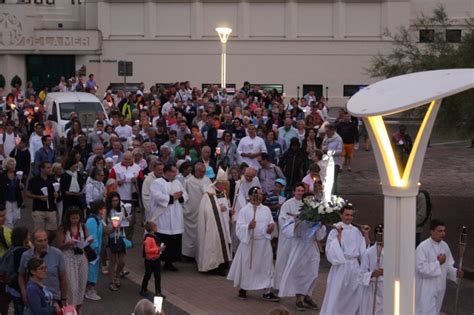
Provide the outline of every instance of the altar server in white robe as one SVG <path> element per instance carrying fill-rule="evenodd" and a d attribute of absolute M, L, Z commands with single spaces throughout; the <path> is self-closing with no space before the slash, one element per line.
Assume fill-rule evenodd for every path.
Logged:
<path fill-rule="evenodd" d="M 375 314 L 379 315 L 383 315 L 383 242 L 379 245 L 375 244 L 367 249 L 361 260 L 361 264 L 360 283 L 362 291 L 362 295 L 359 314 L 372 314 L 375 288 L 377 282 Z M 379 225 L 375 230 L 376 238 L 379 233 L 383 236 L 383 226 Z M 380 252 L 380 260 L 378 264 L 377 263 L 378 252 Z"/>
<path fill-rule="evenodd" d="M 188 196 L 180 182 L 176 180 L 177 170 L 174 165 L 164 165 L 164 176 L 155 180 L 150 188 L 150 209 L 154 209 L 152 219 L 157 225 L 158 230 L 157 237 L 166 245 L 166 249 L 160 258 L 165 264 L 164 268 L 171 271 L 178 271 L 173 263 L 181 260 L 181 239 L 184 228 L 183 217 L 183 210 L 182 205 L 187 200 Z"/>
<path fill-rule="evenodd" d="M 446 228 L 444 223 L 438 220 L 434 219 L 430 222 L 430 238 L 420 243 L 416 250 L 416 315 L 430 315 L 439 314 L 441 309 L 446 287 L 446 278 L 456 282 L 456 277 L 463 278 L 463 270 L 457 270 L 454 266 L 454 260 L 447 244 L 444 240 L 446 233 Z"/>
<path fill-rule="evenodd" d="M 232 241 L 232 252 L 235 253 L 239 244 L 239 240 L 235 232 L 235 228 L 237 217 L 237 215 L 242 208 L 247 205 L 249 201 L 249 197 L 248 193 L 251 187 L 261 187 L 260 182 L 257 176 L 257 170 L 251 167 L 248 167 L 241 178 L 236 184 L 235 192 L 236 191 L 233 202 L 232 217 L 233 218 L 232 223 L 231 231 Z"/>
<path fill-rule="evenodd" d="M 274 286 L 275 289 L 279 290 L 282 276 L 287 264 L 289 255 L 293 245 L 294 239 L 286 234 L 282 232 L 282 228 L 291 222 L 298 215 L 303 204 L 303 196 L 305 192 L 305 188 L 303 183 L 296 183 L 293 190 L 294 197 L 289 199 L 281 206 L 278 221 L 278 229 L 279 227 L 277 254 L 275 265 Z"/>
<path fill-rule="evenodd" d="M 261 204 L 263 197 L 263 193 L 260 187 L 252 187 L 249 192 L 251 202 L 240 210 L 237 217 L 236 233 L 241 243 L 238 248 L 230 269 L 227 279 L 233 281 L 234 287 L 239 287 L 239 299 L 246 299 L 247 295 L 247 290 L 264 290 L 263 299 L 269 301 L 280 301 L 271 291 L 273 271 L 273 255 L 271 245 L 271 234 L 275 226 L 271 213 L 269 208 Z"/>
<path fill-rule="evenodd" d="M 229 267 L 229 263 L 232 259 L 232 254 L 230 249 L 231 239 L 229 226 L 230 212 L 230 204 L 225 192 L 228 188 L 228 176 L 220 167 L 219 169 L 215 183 L 209 186 L 201 201 L 199 208 L 198 223 L 198 247 L 197 258 L 198 270 L 201 272 L 214 272 L 221 275 L 225 275 L 225 271 Z"/>
<path fill-rule="evenodd" d="M 182 255 L 189 259 L 193 259 L 196 257 L 196 253 L 198 246 L 198 216 L 199 206 L 203 196 L 207 189 L 212 183 L 210 179 L 205 176 L 206 167 L 203 162 L 198 161 L 194 164 L 193 175 L 185 181 L 184 189 L 189 197 L 187 201 L 185 202 L 183 207 L 184 225 L 184 230 L 182 244 Z"/>
<path fill-rule="evenodd" d="M 293 223 L 283 227 L 282 232 L 287 237 L 293 240 L 289 255 L 287 264 L 282 276 L 279 291 L 279 297 L 296 296 L 296 310 L 303 311 L 307 308 L 317 310 L 318 306 L 313 300 L 311 296 L 316 285 L 316 281 L 318 277 L 320 260 L 320 254 L 318 242 L 326 237 L 326 228 L 323 224 L 312 236 L 308 237 L 309 229 L 313 228 L 314 223 L 304 221 L 302 222 L 297 219 Z"/>
<path fill-rule="evenodd" d="M 353 315 L 358 311 L 360 304 L 361 292 L 359 284 L 359 277 L 360 267 L 359 260 L 365 252 L 369 243 L 368 233 L 370 229 L 365 225 L 364 235 L 355 227 L 351 224 L 353 219 L 353 208 L 349 203 L 341 208 L 341 222 L 337 223 L 335 228 L 329 234 L 326 244 L 326 256 L 328 260 L 332 265 L 328 276 L 326 289 L 321 311 L 320 315 Z"/>
<path fill-rule="evenodd" d="M 153 216 L 153 210 L 149 208 L 151 196 L 150 193 L 150 188 L 154 181 L 158 178 L 163 177 L 163 172 L 164 164 L 156 158 L 152 158 L 149 163 L 149 168 L 151 172 L 147 175 L 143 183 L 142 188 L 142 197 L 144 208 L 145 221 L 150 220 Z"/>

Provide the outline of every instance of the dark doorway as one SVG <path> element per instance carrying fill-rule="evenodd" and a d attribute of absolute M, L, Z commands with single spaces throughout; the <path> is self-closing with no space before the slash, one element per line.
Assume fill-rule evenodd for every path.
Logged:
<path fill-rule="evenodd" d="M 63 76 L 67 79 L 75 75 L 75 55 L 27 55 L 26 58 L 27 80 L 31 80 L 36 91 L 39 91 L 43 86 L 47 85 L 50 89 L 58 84 L 61 76 Z"/>
<path fill-rule="evenodd" d="M 304 84 L 303 87 L 303 92 L 302 97 L 304 97 L 310 91 L 314 91 L 315 93 L 316 98 L 319 102 L 319 100 L 323 95 L 323 85 L 317 84 Z"/>

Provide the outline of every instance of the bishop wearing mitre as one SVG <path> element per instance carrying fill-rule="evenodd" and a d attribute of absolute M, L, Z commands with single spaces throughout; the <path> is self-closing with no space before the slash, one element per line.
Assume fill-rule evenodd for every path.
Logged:
<path fill-rule="evenodd" d="M 198 270 L 201 272 L 215 272 L 224 276 L 229 263 L 232 259 L 230 225 L 230 205 L 226 193 L 228 189 L 228 177 L 226 172 L 219 168 L 215 182 L 207 187 L 205 192 L 201 200 L 198 213 L 198 243 L 197 258 Z"/>

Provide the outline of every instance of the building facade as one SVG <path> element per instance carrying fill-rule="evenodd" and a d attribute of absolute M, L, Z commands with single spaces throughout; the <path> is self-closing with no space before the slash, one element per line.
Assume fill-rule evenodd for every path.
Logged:
<path fill-rule="evenodd" d="M 392 43 L 383 31 L 396 32 L 400 26 L 409 26 L 421 13 L 430 14 L 438 2 L 431 0 L 175 0 L 0 0 L 0 72 L 6 79 L 8 91 L 11 78 L 17 74 L 23 81 L 32 80 L 37 89 L 42 85 L 51 85 L 58 81 L 60 75 L 70 76 L 80 69 L 87 74 L 94 73 L 102 92 L 108 83 L 122 83 L 124 78 L 118 75 L 118 61 L 133 61 L 133 74 L 126 82 L 145 82 L 146 86 L 188 80 L 195 86 L 210 83 L 218 83 L 220 78 L 220 44 L 215 27 L 226 26 L 233 30 L 227 45 L 227 83 L 240 87 L 243 81 L 277 87 L 290 96 L 301 95 L 310 88 L 315 89 L 319 95 L 328 93 L 330 104 L 342 105 L 357 88 L 374 82 L 365 72 L 374 54 L 388 52 Z M 443 2 L 449 16 L 461 25 L 463 20 L 474 12 L 472 0 L 451 0 Z"/>

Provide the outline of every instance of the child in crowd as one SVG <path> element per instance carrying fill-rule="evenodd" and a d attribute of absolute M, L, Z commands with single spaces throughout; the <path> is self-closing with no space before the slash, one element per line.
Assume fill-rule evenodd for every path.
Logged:
<path fill-rule="evenodd" d="M 287 200 L 284 196 L 284 189 L 286 185 L 286 181 L 282 178 L 276 178 L 275 183 L 274 190 L 267 194 L 263 203 L 265 205 L 270 208 L 273 218 L 276 224 L 278 223 L 278 218 L 281 206 Z M 276 257 L 276 251 L 278 243 L 278 229 L 275 228 L 272 233 L 272 239 L 271 244 L 275 259 Z"/>
<path fill-rule="evenodd" d="M 147 298 L 147 291 L 148 283 L 153 273 L 155 282 L 155 295 L 164 297 L 161 292 L 161 267 L 160 256 L 165 247 L 163 244 L 160 247 L 159 241 L 156 235 L 157 231 L 157 226 L 155 222 L 151 221 L 147 221 L 144 226 L 146 231 L 145 238 L 144 236 L 143 252 L 145 268 L 145 274 L 143 278 L 142 283 L 140 295 Z"/>

